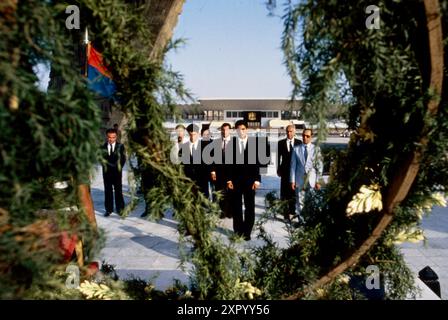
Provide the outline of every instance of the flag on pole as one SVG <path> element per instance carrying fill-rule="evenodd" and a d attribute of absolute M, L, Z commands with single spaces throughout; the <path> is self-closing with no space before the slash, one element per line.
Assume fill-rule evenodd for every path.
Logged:
<path fill-rule="evenodd" d="M 103 63 L 103 57 L 89 42 L 87 45 L 87 69 L 88 87 L 93 91 L 104 97 L 112 97 L 116 90 L 116 86 L 112 79 L 112 75 Z"/>

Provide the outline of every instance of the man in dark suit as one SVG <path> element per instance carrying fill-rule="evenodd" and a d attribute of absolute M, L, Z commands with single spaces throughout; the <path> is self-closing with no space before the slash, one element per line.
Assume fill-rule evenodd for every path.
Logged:
<path fill-rule="evenodd" d="M 200 130 L 198 125 L 190 124 L 187 128 L 190 140 L 180 146 L 179 154 L 181 161 L 184 166 L 184 174 L 193 181 L 197 188 L 194 192 L 201 191 L 207 198 L 209 197 L 208 182 L 210 181 L 212 166 L 204 162 L 203 151 L 209 142 L 200 140 L 199 137 Z"/>
<path fill-rule="evenodd" d="M 218 145 L 214 147 L 214 150 L 219 150 L 220 161 L 215 161 L 214 167 L 214 171 L 212 172 L 212 181 L 214 180 L 215 190 L 221 192 L 222 197 L 219 203 L 221 210 L 221 218 L 232 218 L 232 209 L 230 196 L 230 192 L 227 188 L 227 180 L 225 176 L 225 158 L 226 152 L 229 148 L 231 140 L 230 133 L 231 126 L 228 122 L 221 125 L 221 138 L 213 140 L 213 144 Z M 213 174 L 215 171 L 215 177 Z"/>
<path fill-rule="evenodd" d="M 126 161 L 125 150 L 124 145 L 118 142 L 117 141 L 117 133 L 115 129 L 108 129 L 106 132 L 107 138 L 107 142 L 103 144 L 101 148 L 104 160 L 102 165 L 103 169 L 103 177 L 105 192 L 105 211 L 106 209 L 105 217 L 109 216 L 113 211 L 113 204 L 114 192 L 115 194 L 115 208 L 117 213 L 120 214 L 124 208 L 124 201 L 122 191 L 122 171 Z"/>
<path fill-rule="evenodd" d="M 231 144 L 226 154 L 225 176 L 227 180 L 227 189 L 232 191 L 233 219 L 233 225 L 234 231 L 238 236 L 242 236 L 247 241 L 251 239 L 251 234 L 255 219 L 255 190 L 259 187 L 261 179 L 260 172 L 260 165 L 258 159 L 258 139 L 254 137 L 249 138 L 247 134 L 247 123 L 243 120 L 238 120 L 235 125 L 238 136 L 231 139 Z M 242 208 L 243 198 L 245 207 L 244 218 Z"/>
<path fill-rule="evenodd" d="M 290 172 L 291 156 L 295 146 L 299 146 L 302 142 L 295 138 L 295 125 L 288 125 L 286 128 L 286 138 L 278 141 L 277 156 L 277 174 L 281 179 L 280 198 L 284 201 L 288 201 L 288 204 L 283 213 L 285 221 L 290 221 L 290 215 L 294 215 L 295 211 L 295 193 L 292 189 L 290 183 Z"/>

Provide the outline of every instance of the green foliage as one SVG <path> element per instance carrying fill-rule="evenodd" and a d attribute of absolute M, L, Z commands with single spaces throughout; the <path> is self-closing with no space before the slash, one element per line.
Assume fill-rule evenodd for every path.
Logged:
<path fill-rule="evenodd" d="M 2 130 L 0 152 L 0 298 L 36 297 L 35 292 L 50 292 L 55 288 L 54 273 L 62 262 L 62 256 L 58 249 L 58 241 L 63 230 L 84 235 L 85 245 L 91 246 L 93 232 L 78 207 L 76 183 L 85 183 L 92 166 L 97 160 L 96 150 L 99 128 L 99 111 L 85 85 L 85 81 L 73 63 L 73 46 L 72 33 L 65 29 L 64 20 L 59 19 L 62 12 L 50 1 L 25 1 L 13 7 L 12 2 L 2 3 L 0 19 L 0 124 Z M 51 65 L 52 71 L 62 77 L 61 85 L 50 89 L 46 92 L 41 92 L 36 85 L 38 79 L 34 71 L 38 64 Z M 53 188 L 56 181 L 67 181 L 70 186 L 63 194 Z M 76 205 L 71 212 L 62 209 Z"/>
<path fill-rule="evenodd" d="M 172 207 L 176 218 L 179 222 L 179 234 L 189 233 L 191 238 L 181 237 L 182 244 L 192 243 L 193 249 L 191 253 L 184 247 L 180 249 L 183 254 L 183 261 L 189 260 L 193 263 L 192 283 L 198 293 L 198 298 L 213 298 L 230 299 L 238 297 L 238 292 L 233 288 L 243 272 L 238 254 L 232 245 L 223 245 L 220 239 L 212 234 L 218 220 L 219 208 L 195 190 L 192 181 L 184 176 L 182 166 L 172 163 L 170 156 L 172 145 L 162 125 L 167 110 L 174 110 L 176 102 L 183 99 L 189 99 L 189 95 L 183 86 L 181 76 L 163 63 L 163 59 L 150 61 L 148 57 L 153 45 L 151 32 L 144 17 L 144 9 L 116 0 L 105 0 L 99 1 L 87 0 L 83 2 L 89 23 L 89 28 L 99 44 L 112 71 L 117 90 L 118 108 L 125 114 L 128 125 L 126 129 L 129 139 L 128 150 L 137 157 L 139 165 L 135 174 L 141 179 L 145 195 L 145 200 L 152 217 L 161 218 L 166 207 Z M 175 47 L 178 43 L 169 45 Z"/>
<path fill-rule="evenodd" d="M 362 185 L 379 184 L 384 196 L 407 155 L 418 148 L 421 136 L 427 134 L 428 142 L 417 178 L 404 202 L 395 211 L 395 218 L 383 236 L 357 265 L 358 272 L 371 263 L 378 265 L 387 282 L 387 297 L 394 299 L 403 298 L 412 290 L 412 276 L 401 255 L 391 244 L 399 230 L 420 225 L 421 209 L 435 192 L 447 193 L 447 175 L 448 159 L 444 156 L 448 152 L 446 69 L 444 77 L 445 87 L 440 101 L 439 112 L 434 119 L 427 112 L 427 104 L 432 95 L 428 87 L 428 78 L 430 71 L 424 61 L 428 56 L 427 37 L 427 31 L 423 3 L 419 1 L 381 1 L 378 5 L 380 9 L 380 29 L 368 30 L 365 26 L 367 1 L 351 1 L 345 2 L 309 0 L 296 3 L 292 2 L 286 7 L 282 44 L 285 55 L 285 63 L 294 85 L 292 97 L 302 96 L 304 103 L 303 112 L 305 119 L 317 123 L 321 128 L 335 102 L 346 110 L 347 121 L 356 132 L 351 138 L 348 151 L 334 155 L 330 182 L 325 191 L 309 197 L 303 212 L 305 223 L 302 229 L 291 234 L 293 246 L 284 250 L 274 250 L 267 247 L 265 254 L 276 261 L 295 245 L 295 252 L 284 259 L 290 267 L 306 264 L 316 272 L 296 286 L 303 289 L 314 276 L 321 276 L 353 252 L 372 232 L 380 218 L 375 212 L 347 217 L 346 206 Z M 285 274 L 274 267 L 262 276 L 272 282 L 285 283 Z M 447 34 L 446 24 L 447 2 L 441 0 L 443 28 L 445 39 Z M 320 129 L 318 141 L 322 141 L 326 133 Z M 339 298 L 336 290 L 333 295 L 322 295 L 328 298 Z M 289 256 L 295 256 L 298 261 L 289 261 Z M 448 60 L 445 47 L 445 65 Z M 285 288 L 289 293 L 295 288 Z"/>
<path fill-rule="evenodd" d="M 121 283 L 121 289 L 123 294 L 133 300 L 164 300 L 168 299 L 172 300 L 191 299 L 193 298 L 193 294 L 186 285 L 182 283 L 178 279 L 174 279 L 172 286 L 163 291 L 155 289 L 155 287 L 152 282 L 153 279 L 146 280 L 136 277 L 132 277 L 127 279 L 123 279 L 119 281 L 115 270 L 115 266 L 107 263 L 103 261 L 101 269 L 104 277 L 102 282 L 107 285 L 112 280 L 116 283 Z"/>
<path fill-rule="evenodd" d="M 162 125 L 165 113 L 173 111 L 176 102 L 190 97 L 183 85 L 181 76 L 160 60 L 149 60 L 154 43 L 143 9 L 127 1 L 115 0 L 84 0 L 78 2 L 94 43 L 103 53 L 118 89 L 116 105 L 127 117 L 128 149 L 138 160 L 137 178 L 143 182 L 146 202 L 153 217 L 160 218 L 167 207 L 172 207 L 179 222 L 179 233 L 189 232 L 190 237 L 181 236 L 183 260 L 192 262 L 191 285 L 192 297 L 200 299 L 248 299 L 248 289 L 261 288 L 262 298 L 280 298 L 303 289 L 345 258 L 370 235 L 379 218 L 376 212 L 346 217 L 346 205 L 362 185 L 378 184 L 386 193 L 405 155 L 415 150 L 422 134 L 429 138 L 417 178 L 405 200 L 395 212 L 395 219 L 377 243 L 348 274 L 365 274 L 365 266 L 372 264 L 379 266 L 387 288 L 387 299 L 404 298 L 412 289 L 412 276 L 398 250 L 392 244 L 399 230 L 417 225 L 434 192 L 446 193 L 448 180 L 448 128 L 446 67 L 444 76 L 445 86 L 437 118 L 427 115 L 426 106 L 432 95 L 428 87 L 428 78 L 426 26 L 422 1 L 381 1 L 381 30 L 366 30 L 364 10 L 369 1 L 352 1 L 344 2 L 312 0 L 289 4 L 284 15 L 285 30 L 282 41 L 286 65 L 294 86 L 292 97 L 303 97 L 305 118 L 322 127 L 329 114 L 345 114 L 352 129 L 357 129 L 346 152 L 335 154 L 331 181 L 325 190 L 311 194 L 306 201 L 301 228 L 286 227 L 289 233 L 289 247 L 281 248 L 261 229 L 266 245 L 250 253 L 238 253 L 234 241 L 225 246 L 213 233 L 220 209 L 195 191 L 192 182 L 183 175 L 182 167 L 170 161 L 171 144 Z M 12 6 L 0 5 L 0 123 L 2 130 L 0 153 L 0 298 L 83 298 L 87 296 L 95 298 L 188 298 L 190 290 L 179 283 L 166 293 L 151 290 L 151 285 L 140 279 L 131 279 L 127 283 L 108 278 L 100 286 L 87 282 L 86 292 L 65 288 L 61 255 L 58 251 L 58 241 L 64 229 L 82 236 L 91 256 L 99 245 L 97 236 L 79 209 L 76 184 L 87 182 L 88 173 L 98 159 L 97 152 L 100 117 L 98 109 L 80 73 L 77 54 L 82 34 L 65 29 L 63 15 L 65 7 L 52 1 L 31 1 Z M 342 279 L 336 279 L 324 288 L 307 295 L 305 299 L 339 299 L 360 298 Z M 46 93 L 37 90 L 34 68 L 39 63 L 51 65 L 54 83 Z M 281 212 L 284 205 L 271 196 L 266 200 L 270 207 L 266 217 Z M 70 186 L 64 193 L 54 190 L 54 182 L 67 181 Z M 447 1 L 441 1 L 442 5 L 445 37 Z M 325 137 L 325 130 L 319 130 L 319 142 Z"/>
<path fill-rule="evenodd" d="M 65 30 L 65 3 L 30 1 L 11 8 L 0 7 L 7 14 L 2 15 L 0 48 L 1 78 L 0 87 L 2 94 L 0 123 L 2 127 L 0 191 L 1 227 L 0 293 L 2 297 L 49 297 L 46 290 L 52 290 L 51 297 L 68 297 L 61 282 L 61 290 L 55 290 L 51 280 L 61 260 L 57 245 L 35 248 L 30 244 L 44 234 L 31 228 L 42 229 L 39 213 L 43 208 L 52 214 L 52 224 L 59 225 L 58 230 L 70 227 L 72 232 L 83 236 L 87 247 L 96 247 L 90 240 L 92 233 L 79 212 L 74 212 L 76 223 L 72 223 L 65 212 L 55 210 L 78 204 L 75 185 L 87 182 L 87 174 L 98 159 L 97 152 L 100 119 L 99 110 L 80 73 L 79 52 L 84 49 L 81 44 L 81 32 Z M 183 243 L 192 242 L 195 249 L 183 257 L 192 261 L 195 268 L 192 278 L 199 298 L 235 298 L 241 295 L 234 287 L 238 280 L 243 278 L 240 258 L 233 245 L 223 246 L 219 238 L 211 235 L 218 218 L 218 207 L 193 190 L 193 183 L 183 175 L 182 167 L 170 161 L 171 144 L 162 124 L 167 111 L 172 112 L 178 99 L 188 99 L 189 95 L 183 87 L 181 76 L 160 60 L 149 60 L 154 39 L 145 17 L 144 8 L 125 1 L 116 0 L 86 1 L 75 2 L 81 9 L 83 27 L 87 27 L 96 48 L 102 52 L 117 87 L 116 105 L 127 117 L 128 152 L 137 157 L 139 164 L 135 176 L 144 183 L 145 199 L 153 217 L 160 218 L 167 207 L 172 207 L 180 224 L 180 233 L 188 232 L 192 238 L 182 237 Z M 51 67 L 53 86 L 45 93 L 39 91 L 35 85 L 37 78 L 32 70 L 39 62 Z M 69 181 L 71 187 L 62 197 L 53 190 L 54 181 Z M 111 297 L 101 293 L 104 288 L 91 284 L 86 284 L 89 297 Z M 51 227 L 47 238 L 57 239 L 58 235 Z M 22 235 L 24 227 L 31 234 L 25 240 Z M 176 47 L 180 42 L 173 42 L 169 47 Z M 79 299 L 79 291 L 73 295 Z"/>

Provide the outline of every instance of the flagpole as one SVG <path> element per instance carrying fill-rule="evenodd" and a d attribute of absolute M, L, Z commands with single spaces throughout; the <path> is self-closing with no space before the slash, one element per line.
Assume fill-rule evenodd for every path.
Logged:
<path fill-rule="evenodd" d="M 85 65 L 85 69 L 84 76 L 87 77 L 88 75 L 88 62 L 90 54 L 90 42 L 88 38 L 88 30 L 86 26 L 85 30 L 85 34 L 84 43 L 86 47 L 86 54 Z"/>

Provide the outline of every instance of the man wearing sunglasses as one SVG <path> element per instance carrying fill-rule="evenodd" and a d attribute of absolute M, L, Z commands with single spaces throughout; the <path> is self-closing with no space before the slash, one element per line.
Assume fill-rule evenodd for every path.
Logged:
<path fill-rule="evenodd" d="M 305 197 L 308 191 L 315 189 L 319 190 L 321 186 L 318 181 L 322 175 L 323 169 L 323 163 L 320 148 L 311 143 L 313 133 L 312 129 L 304 129 L 302 133 L 302 144 L 294 147 L 294 151 L 291 157 L 290 178 L 291 187 L 296 193 L 296 212 L 300 221 L 300 214 L 303 207 Z"/>

